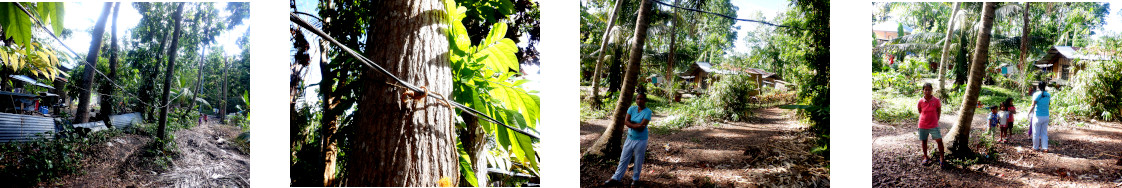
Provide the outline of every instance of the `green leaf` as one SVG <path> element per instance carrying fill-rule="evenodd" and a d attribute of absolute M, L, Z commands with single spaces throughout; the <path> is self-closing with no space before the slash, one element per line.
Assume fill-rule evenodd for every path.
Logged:
<path fill-rule="evenodd" d="M 473 169 L 474 165 L 472 165 L 471 161 L 469 156 L 464 149 L 461 142 L 457 141 L 457 145 L 459 156 L 460 168 L 461 176 L 463 176 L 472 187 L 478 187 L 478 181 L 475 175 L 475 171 Z"/>

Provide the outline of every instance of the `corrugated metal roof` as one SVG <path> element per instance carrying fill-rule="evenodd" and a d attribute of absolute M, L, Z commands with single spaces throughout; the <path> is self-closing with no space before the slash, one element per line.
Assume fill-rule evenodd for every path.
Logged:
<path fill-rule="evenodd" d="M 9 77 L 38 86 L 47 88 L 51 89 L 55 89 L 55 88 L 49 85 L 38 82 L 34 79 L 24 75 L 10 75 Z"/>
<path fill-rule="evenodd" d="M 52 139 L 55 132 L 55 125 L 53 119 L 47 117 L 27 115 L 6 113 L 0 113 L 0 142 L 21 142 L 32 141 L 38 138 L 43 138 Z"/>
<path fill-rule="evenodd" d="M 143 119 L 141 113 L 137 112 L 136 113 L 124 114 L 111 116 L 110 119 L 111 123 L 115 128 L 120 129 L 126 128 L 143 122 Z"/>

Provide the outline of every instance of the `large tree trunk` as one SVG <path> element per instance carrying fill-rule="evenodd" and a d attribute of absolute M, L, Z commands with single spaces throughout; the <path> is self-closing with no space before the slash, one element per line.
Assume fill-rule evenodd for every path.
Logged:
<path fill-rule="evenodd" d="M 623 142 L 623 124 L 627 116 L 626 111 L 631 105 L 636 87 L 639 87 L 637 81 L 644 44 L 646 39 L 649 22 L 649 11 L 651 2 L 648 0 L 644 0 L 640 7 L 635 30 L 635 39 L 631 46 L 629 59 L 619 100 L 615 106 L 614 111 L 612 124 L 593 144 L 588 150 L 584 152 L 583 156 L 587 157 L 600 158 L 619 155 L 621 151 Z"/>
<path fill-rule="evenodd" d="M 182 12 L 184 3 L 180 2 L 178 5 L 176 10 L 173 14 L 174 22 L 174 31 L 173 31 L 171 47 L 167 53 L 168 63 L 162 91 L 162 101 L 160 109 L 158 129 L 157 134 L 157 138 L 161 139 L 165 139 L 168 110 L 170 109 L 170 93 L 172 77 L 174 76 L 175 62 L 177 55 L 178 44 L 181 33 Z"/>
<path fill-rule="evenodd" d="M 92 86 L 95 80 L 94 73 L 97 69 L 96 64 L 97 64 L 103 37 L 105 25 L 112 3 L 110 2 L 106 2 L 103 8 L 103 10 L 91 34 L 92 35 L 92 39 L 86 59 L 87 65 L 83 72 L 84 81 L 80 87 L 82 87 L 79 98 L 79 105 L 75 114 L 75 123 L 85 123 L 89 121 L 89 109 Z"/>
<path fill-rule="evenodd" d="M 1029 72 L 1028 71 L 1028 67 L 1032 65 L 1025 61 L 1028 56 L 1028 49 L 1030 42 L 1029 33 L 1030 35 L 1031 30 L 1029 22 L 1029 2 L 1024 2 L 1022 7 L 1023 11 L 1023 15 L 1022 19 L 1023 25 L 1021 39 L 1022 40 L 1020 50 L 1020 62 L 1018 68 L 1021 70 L 1021 74 L 1018 75 L 1020 79 L 1017 83 L 1021 86 L 1019 91 L 1025 92 L 1030 87 L 1026 87 L 1027 81 L 1025 80 L 1026 76 Z"/>
<path fill-rule="evenodd" d="M 386 83 L 395 82 L 378 72 L 366 68 L 360 78 L 365 87 L 361 93 L 356 114 L 360 114 L 352 125 L 355 129 L 348 165 L 347 182 L 352 186 L 437 186 L 442 178 L 448 178 L 454 184 L 458 184 L 459 174 L 458 154 L 455 147 L 455 134 L 451 108 L 432 98 L 405 101 L 400 98 L 405 91 Z M 452 81 L 447 40 L 442 28 L 443 14 L 431 13 L 444 11 L 443 4 L 437 0 L 391 0 L 371 2 L 371 7 L 379 7 L 380 11 L 371 11 L 372 17 L 378 19 L 368 25 L 367 33 L 379 33 L 367 37 L 365 56 L 406 82 L 426 87 L 428 95 L 439 95 L 449 98 L 452 90 Z"/>
<path fill-rule="evenodd" d="M 954 25 L 957 15 L 957 13 L 960 9 L 961 4 L 958 2 L 953 3 L 953 10 L 951 14 L 950 20 L 948 22 L 948 27 L 945 35 L 943 47 L 938 65 L 938 84 L 939 94 L 940 98 L 946 98 L 945 85 L 945 78 L 946 66 L 948 63 L 948 58 L 950 50 L 950 45 L 952 40 L 952 36 L 954 29 Z"/>
<path fill-rule="evenodd" d="M 119 6 L 120 3 L 114 3 L 113 10 L 113 22 L 111 28 L 111 45 L 109 53 L 110 56 L 109 61 L 109 70 L 108 79 L 100 87 L 104 95 L 101 98 L 101 110 L 100 117 L 108 127 L 113 127 L 112 122 L 108 120 L 110 116 L 115 113 L 113 108 L 115 101 L 113 96 L 115 88 L 113 83 L 117 78 L 117 54 L 118 50 L 117 33 L 117 21 Z"/>
<path fill-rule="evenodd" d="M 670 32 L 670 44 L 667 65 L 665 76 L 665 79 L 661 81 L 665 86 L 664 90 L 667 94 L 668 101 L 671 103 L 674 101 L 673 99 L 677 93 L 674 90 L 674 83 L 673 81 L 676 76 L 673 75 L 675 65 L 676 45 L 677 27 L 679 23 L 679 17 L 676 8 L 674 11 Z M 677 6 L 679 1 L 675 0 L 675 6 Z"/>
<path fill-rule="evenodd" d="M 592 75 L 593 94 L 591 99 L 593 108 L 599 109 L 602 105 L 599 96 L 601 71 L 604 58 L 608 51 L 607 47 L 609 43 L 612 29 L 615 25 L 615 21 L 618 16 L 624 2 L 623 0 L 616 0 L 613 10 L 609 19 L 608 24 L 601 39 L 600 51 L 596 60 L 596 65 L 594 71 Z"/>
<path fill-rule="evenodd" d="M 219 118 L 219 119 L 224 125 L 226 122 L 227 111 L 228 89 L 228 69 L 229 65 L 228 62 L 229 58 L 223 58 L 223 81 L 222 98 L 221 96 L 222 103 L 222 107 L 220 111 Z"/>
<path fill-rule="evenodd" d="M 989 1 L 983 5 L 982 27 L 979 32 L 976 44 L 975 51 L 970 70 L 970 76 L 967 84 L 968 86 L 958 114 L 957 124 L 948 132 L 946 143 L 950 145 L 948 154 L 954 156 L 968 156 L 974 153 L 969 147 L 969 137 L 971 130 L 971 125 L 981 89 L 981 85 L 989 53 L 988 47 L 990 42 L 994 16 L 995 3 Z"/>

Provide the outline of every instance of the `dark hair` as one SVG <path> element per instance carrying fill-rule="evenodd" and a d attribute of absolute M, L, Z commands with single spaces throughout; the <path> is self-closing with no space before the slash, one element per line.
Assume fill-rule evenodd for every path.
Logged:
<path fill-rule="evenodd" d="M 637 92 L 636 98 L 637 96 L 637 98 L 641 96 L 642 98 L 646 99 L 647 97 L 647 96 L 646 92 Z"/>
<path fill-rule="evenodd" d="M 1046 81 L 1043 81 L 1038 84 L 1038 86 L 1039 90 L 1044 91 L 1046 91 L 1047 83 Z"/>
<path fill-rule="evenodd" d="M 931 83 L 925 83 L 923 86 L 924 89 L 928 89 L 929 88 L 933 89 L 933 87 Z"/>

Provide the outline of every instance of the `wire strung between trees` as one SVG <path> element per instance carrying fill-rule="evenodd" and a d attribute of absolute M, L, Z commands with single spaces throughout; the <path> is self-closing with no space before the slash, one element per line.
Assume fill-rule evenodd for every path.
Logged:
<path fill-rule="evenodd" d="M 344 45 L 317 28 L 310 26 L 312 25 L 300 18 L 294 13 L 290 13 L 290 20 L 294 23 L 303 28 L 311 31 L 321 38 L 329 41 L 334 45 L 341 48 L 351 56 L 354 57 L 369 68 L 376 70 L 391 78 L 391 79 L 405 88 L 418 93 L 426 94 L 426 90 L 421 89 L 418 87 L 404 81 L 389 72 L 364 56 L 360 55 L 352 49 Z M 488 121 L 505 127 L 508 129 L 535 139 L 540 139 L 540 137 L 534 134 L 521 129 L 515 128 L 510 126 L 471 108 L 465 106 L 461 104 L 436 95 L 423 95 L 428 97 L 443 101 L 455 107 L 467 112 L 471 115 L 477 117 L 481 117 Z"/>
<path fill-rule="evenodd" d="M 731 16 L 712 12 L 701 10 L 696 9 L 677 6 L 665 3 L 658 0 L 649 0 L 659 4 L 679 9 L 683 9 L 695 12 L 699 12 L 719 16 L 730 19 L 734 20 L 741 21 L 753 22 L 771 26 L 780 27 L 792 28 L 801 30 L 805 30 L 795 26 L 791 26 L 775 24 L 764 21 L 755 20 L 738 18 Z"/>
<path fill-rule="evenodd" d="M 103 77 L 110 83 L 114 86 L 123 91 L 125 91 L 125 88 L 121 86 L 111 79 L 106 75 L 97 69 L 96 66 L 91 63 L 79 58 L 80 56 L 77 52 L 72 49 L 67 45 L 60 39 L 50 30 L 45 27 L 41 21 L 20 3 L 14 3 L 38 25 L 41 29 L 45 31 L 53 38 L 58 42 L 66 49 L 74 55 L 74 58 L 88 66 L 86 68 L 95 72 Z M 136 100 L 141 103 L 158 108 L 162 108 L 166 107 L 170 105 L 172 100 L 168 100 L 165 104 L 153 104 L 147 103 L 141 100 Z M 135 98 L 140 98 L 131 93 L 123 92 Z M 93 92 L 88 90 L 87 90 L 87 92 Z M 78 87 L 84 90 L 84 88 Z"/>

